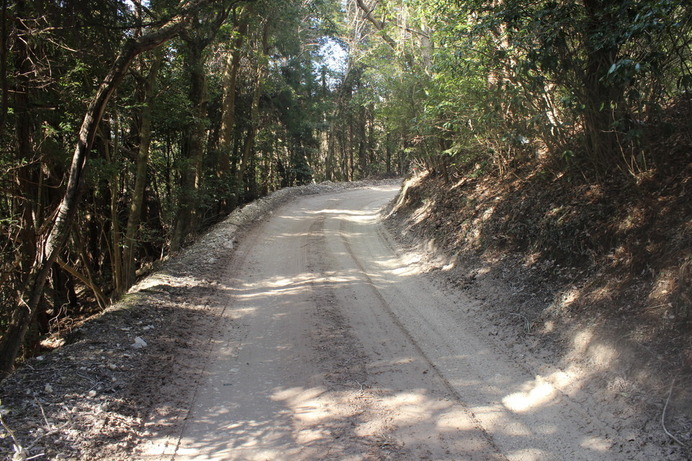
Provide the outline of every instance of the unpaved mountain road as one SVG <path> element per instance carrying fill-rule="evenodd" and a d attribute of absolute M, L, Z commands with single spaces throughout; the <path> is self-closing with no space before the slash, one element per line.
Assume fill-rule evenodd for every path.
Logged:
<path fill-rule="evenodd" d="M 398 250 L 381 223 L 380 209 L 396 196 L 397 186 L 374 186 L 369 188 L 301 197 L 279 208 L 241 238 L 225 282 L 228 298 L 210 354 L 179 435 L 152 441 L 144 451 L 144 459 L 177 460 L 420 460 L 496 460 L 651 459 L 651 454 L 625 448 L 628 442 L 586 403 L 572 401 L 555 382 L 536 375 L 529 366 L 511 359 L 477 323 L 465 318 L 469 301 L 461 293 L 433 284 L 409 255 Z"/>

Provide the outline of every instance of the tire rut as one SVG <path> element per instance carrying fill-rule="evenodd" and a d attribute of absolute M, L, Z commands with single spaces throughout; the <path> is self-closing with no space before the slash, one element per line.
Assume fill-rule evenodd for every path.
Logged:
<path fill-rule="evenodd" d="M 483 436 L 496 453 L 495 459 L 507 461 L 507 459 L 496 444 L 493 438 L 486 430 L 480 421 L 464 402 L 463 397 L 451 384 L 439 369 L 437 365 L 430 359 L 405 326 L 403 325 L 370 276 L 368 272 L 354 251 L 348 238 L 349 233 L 346 228 L 346 222 L 342 222 L 340 226 L 340 234 L 341 240 L 350 257 L 359 270 L 361 275 L 366 282 L 374 297 L 378 302 L 383 311 L 397 328 L 406 338 L 415 351 L 434 372 L 436 377 L 444 386 L 449 395 L 453 396 L 457 403 L 465 409 L 469 418 L 473 423 L 475 427 Z M 382 226 L 377 226 L 377 237 L 381 238 Z M 388 239 L 383 239 L 386 245 L 391 249 L 390 242 Z"/>

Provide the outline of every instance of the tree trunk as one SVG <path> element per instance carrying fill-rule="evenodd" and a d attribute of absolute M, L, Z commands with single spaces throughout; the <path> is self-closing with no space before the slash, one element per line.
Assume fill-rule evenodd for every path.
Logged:
<path fill-rule="evenodd" d="M 122 236 L 120 224 L 118 201 L 121 187 L 120 186 L 121 176 L 118 168 L 109 181 L 110 204 L 109 208 L 111 225 L 110 232 L 110 239 L 112 275 L 112 279 L 115 295 L 116 297 L 123 293 L 125 289 L 122 285 L 123 278 L 122 257 Z M 105 157 L 109 163 L 114 164 L 119 157 L 120 147 L 120 124 L 116 114 L 113 121 L 111 121 L 113 126 L 108 129 L 116 135 L 112 138 L 113 146 L 110 150 L 110 144 L 106 134 L 104 137 L 103 148 L 105 153 Z"/>
<path fill-rule="evenodd" d="M 181 174 L 181 189 L 175 228 L 171 243 L 171 250 L 178 251 L 184 243 L 186 237 L 197 229 L 199 224 L 194 218 L 198 206 L 202 172 L 202 164 L 204 156 L 205 146 L 204 140 L 207 126 L 207 115 L 208 97 L 204 52 L 209 40 L 197 38 L 186 37 L 185 41 L 187 49 L 186 58 L 186 66 L 190 74 L 190 87 L 189 98 L 192 108 L 191 121 L 185 129 L 183 141 L 182 152 L 185 164 Z"/>
<path fill-rule="evenodd" d="M 217 32 L 227 17 L 229 10 L 222 5 L 205 25 L 200 16 L 196 16 L 195 20 L 198 24 L 183 34 L 183 40 L 186 46 L 185 65 L 190 75 L 189 100 L 191 104 L 191 121 L 184 130 L 182 152 L 185 163 L 182 168 L 181 183 L 181 191 L 171 244 L 171 249 L 175 251 L 181 248 L 187 235 L 198 230 L 201 223 L 196 218 L 199 206 L 199 192 L 201 187 L 203 162 L 205 151 L 205 141 L 208 125 L 208 94 L 204 50 L 213 40 Z"/>
<path fill-rule="evenodd" d="M 16 135 L 18 159 L 26 164 L 18 169 L 16 181 L 19 192 L 15 201 L 16 208 L 21 210 L 19 243 L 18 248 L 20 255 L 20 267 L 23 279 L 29 274 L 36 255 L 36 230 L 40 223 L 35 222 L 35 217 L 38 217 L 36 208 L 37 200 L 42 191 L 36 189 L 35 184 L 39 184 L 39 178 L 41 174 L 39 162 L 35 161 L 34 156 L 32 117 L 29 107 L 30 103 L 30 86 L 26 80 L 32 71 L 31 64 L 30 51 L 25 41 L 17 39 L 17 50 L 15 64 L 18 74 L 14 94 L 14 108 L 16 115 Z M 17 21 L 17 31 L 21 34 L 23 25 L 22 21 Z M 2 18 L 3 23 L 6 18 Z"/>
<path fill-rule="evenodd" d="M 162 54 L 158 53 L 153 58 L 150 69 L 142 90 L 141 101 L 143 105 L 140 116 L 139 139 L 139 147 L 137 152 L 135 181 L 126 228 L 122 258 L 122 281 L 121 286 L 125 291 L 134 284 L 136 267 L 135 262 L 135 251 L 137 247 L 137 236 L 141 219 L 144 194 L 147 178 L 147 172 L 152 130 L 152 115 L 151 106 L 153 102 L 158 72 L 163 60 Z"/>
<path fill-rule="evenodd" d="M 583 77 L 584 97 L 584 129 L 587 146 L 592 163 L 599 168 L 607 168 L 613 161 L 613 157 L 616 152 L 617 136 L 613 129 L 613 124 L 618 117 L 617 112 L 623 96 L 623 88 L 606 83 L 605 79 L 609 69 L 616 59 L 619 49 L 614 42 L 608 43 L 603 40 L 597 39 L 613 24 L 617 21 L 608 10 L 609 2 L 602 0 L 583 0 L 587 18 L 586 27 L 584 34 L 584 47 L 586 51 L 586 67 Z"/>
<path fill-rule="evenodd" d="M 347 149 L 348 163 L 348 172 L 347 181 L 355 181 L 355 170 L 356 166 L 354 156 L 354 148 L 355 150 L 354 141 L 355 134 L 354 131 L 354 118 L 350 113 L 348 119 L 349 120 L 348 127 Z"/>
<path fill-rule="evenodd" d="M 259 126 L 259 106 L 261 94 L 261 86 L 264 79 L 266 69 L 265 60 L 268 50 L 268 39 L 269 25 L 268 21 L 264 21 L 262 30 L 260 49 L 258 53 L 255 74 L 255 78 L 251 108 L 249 126 L 244 146 L 243 147 L 242 162 L 238 171 L 239 177 L 239 184 L 244 184 L 249 196 L 245 197 L 245 200 L 254 198 L 250 185 L 250 175 L 253 175 L 252 167 L 253 163 L 252 158 L 254 151 L 255 143 L 255 139 Z"/>
<path fill-rule="evenodd" d="M 0 102 L 0 137 L 3 133 L 8 110 L 9 100 L 8 72 L 7 57 L 9 48 L 9 34 L 7 25 L 8 21 L 7 8 L 8 10 L 8 0 L 2 0 L 2 4 L 0 7 L 0 88 L 2 95 Z"/>
<path fill-rule="evenodd" d="M 385 146 L 385 151 L 386 175 L 391 177 L 392 173 L 392 136 L 391 131 L 387 129 L 386 131 Z"/>
<path fill-rule="evenodd" d="M 46 236 L 38 239 L 37 254 L 26 282 L 18 295 L 17 306 L 0 345 L 0 377 L 4 377 L 11 371 L 29 326 L 36 317 L 39 303 L 43 295 L 46 282 L 52 266 L 56 261 L 69 236 L 70 227 L 74 220 L 79 202 L 81 188 L 89 153 L 106 106 L 113 93 L 127 72 L 132 61 L 139 53 L 155 48 L 179 33 L 187 25 L 189 9 L 198 7 L 211 0 L 199 0 L 188 4 L 181 12 L 159 28 L 149 32 L 136 39 L 128 39 L 111 67 L 110 71 L 98 89 L 86 112 L 81 126 L 73 155 L 65 192 Z"/>
<path fill-rule="evenodd" d="M 231 156 L 233 140 L 233 131 L 235 123 L 235 115 L 237 80 L 240 68 L 242 45 L 247 34 L 248 24 L 245 11 L 243 9 L 238 15 L 237 19 L 236 32 L 237 36 L 234 42 L 233 49 L 227 60 L 224 71 L 223 82 L 223 91 L 221 124 L 219 140 L 220 157 L 219 162 L 219 177 L 227 176 L 231 165 Z"/>
<path fill-rule="evenodd" d="M 368 153 L 367 128 L 367 122 L 366 109 L 362 105 L 359 109 L 358 122 L 358 160 L 360 176 L 360 179 L 365 179 L 368 175 Z"/>

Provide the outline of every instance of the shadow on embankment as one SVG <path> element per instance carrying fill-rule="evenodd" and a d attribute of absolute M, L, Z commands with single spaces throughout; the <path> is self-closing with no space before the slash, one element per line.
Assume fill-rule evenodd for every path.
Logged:
<path fill-rule="evenodd" d="M 524 177 L 474 179 L 460 177 L 452 181 L 426 175 L 407 180 L 396 203 L 388 211 L 387 223 L 393 235 L 430 256 L 428 270 L 445 272 L 449 281 L 493 309 L 476 313 L 488 323 L 489 331 L 517 349 L 517 354 L 530 353 L 533 357 L 564 369 L 578 367 L 592 376 L 582 385 L 583 391 L 620 406 L 623 420 L 644 426 L 654 444 L 669 445 L 674 453 L 680 448 L 666 435 L 660 419 L 665 406 L 665 428 L 682 442 L 692 447 L 692 338 L 689 334 L 692 316 L 692 249 L 690 245 L 692 206 L 688 181 L 691 176 L 688 167 L 665 181 L 635 184 L 626 179 L 593 185 L 564 175 L 553 176 L 547 169 L 532 171 Z"/>

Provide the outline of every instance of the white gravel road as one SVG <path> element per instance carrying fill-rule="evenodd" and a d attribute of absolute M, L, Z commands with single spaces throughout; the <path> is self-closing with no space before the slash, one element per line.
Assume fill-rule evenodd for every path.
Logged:
<path fill-rule="evenodd" d="M 225 287 L 228 299 L 220 325 L 227 325 L 216 340 L 179 438 L 158 441 L 149 451 L 147 459 L 188 460 L 422 460 L 508 459 L 513 460 L 549 460 L 632 459 L 632 454 L 616 454 L 617 433 L 558 390 L 551 381 L 537 376 L 524 364 L 512 360 L 477 324 L 466 319 L 469 301 L 461 293 L 439 287 L 422 274 L 413 256 L 399 251 L 383 227 L 379 211 L 397 194 L 398 186 L 374 186 L 368 188 L 301 197 L 285 205 L 240 238 Z"/>

